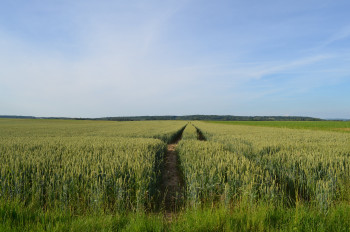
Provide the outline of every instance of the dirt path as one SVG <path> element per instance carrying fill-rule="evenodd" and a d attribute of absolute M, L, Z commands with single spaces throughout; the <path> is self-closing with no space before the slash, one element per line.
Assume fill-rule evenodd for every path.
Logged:
<path fill-rule="evenodd" d="M 184 201 L 184 183 L 179 167 L 178 158 L 176 150 L 177 142 L 182 138 L 180 137 L 176 142 L 172 144 L 168 144 L 167 148 L 167 152 L 164 159 L 164 164 L 162 182 L 163 187 L 162 188 L 163 196 L 162 196 L 165 213 L 166 217 L 171 218 L 172 214 L 180 208 Z"/>

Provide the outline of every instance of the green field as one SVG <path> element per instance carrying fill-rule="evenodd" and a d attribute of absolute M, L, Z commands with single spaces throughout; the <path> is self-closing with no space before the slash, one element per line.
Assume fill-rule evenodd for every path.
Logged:
<path fill-rule="evenodd" d="M 350 134 L 346 132 L 350 122 L 226 122 L 148 121 L 128 122 L 61 120 L 0 119 L 0 231 L 350 231 Z M 184 194 L 173 212 L 168 212 L 164 204 L 164 184 L 162 178 L 167 167 L 164 161 L 167 151 L 167 145 L 178 139 L 183 135 L 176 148 L 178 171 L 182 179 L 181 184 Z"/>
<path fill-rule="evenodd" d="M 350 132 L 350 121 L 209 121 L 207 122 L 214 123 L 224 124 L 231 125 L 242 125 L 253 126 L 274 127 L 282 128 L 301 129 L 324 130 L 325 130 L 345 132 Z"/>

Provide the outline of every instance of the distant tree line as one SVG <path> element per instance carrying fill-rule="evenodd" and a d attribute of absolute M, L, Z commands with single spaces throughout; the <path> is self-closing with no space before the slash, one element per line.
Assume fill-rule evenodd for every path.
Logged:
<path fill-rule="evenodd" d="M 0 118 L 15 118 L 22 119 L 20 118 L 27 119 L 34 119 L 37 117 L 31 116 L 23 116 L 9 115 L 0 115 Z"/>
<path fill-rule="evenodd" d="M 100 120 L 121 121 L 133 121 L 154 120 L 197 120 L 220 121 L 321 121 L 322 119 L 310 117 L 294 116 L 243 116 L 221 115 L 189 115 L 187 116 L 147 116 L 125 117 L 111 117 L 99 118 Z"/>
<path fill-rule="evenodd" d="M 158 120 L 191 120 L 224 121 L 321 121 L 322 119 L 310 117 L 294 116 L 243 116 L 221 115 L 198 115 L 176 116 L 143 116 L 113 117 L 91 118 L 79 118 L 57 117 L 44 117 L 22 116 L 15 116 L 11 115 L 9 116 L 5 115 L 1 116 L 0 114 L 0 118 L 21 118 L 26 119 L 24 118 L 31 119 L 59 119 L 82 120 L 94 120 L 117 121 L 135 121 Z"/>

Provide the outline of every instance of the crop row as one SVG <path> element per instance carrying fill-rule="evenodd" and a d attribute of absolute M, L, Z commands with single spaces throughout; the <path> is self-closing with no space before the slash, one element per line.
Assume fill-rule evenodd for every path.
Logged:
<path fill-rule="evenodd" d="M 205 202 L 219 201 L 232 202 L 245 198 L 251 200 L 263 199 L 276 202 L 282 202 L 291 205 L 296 204 L 299 200 L 312 203 L 323 209 L 327 209 L 338 201 L 349 200 L 350 152 L 349 135 L 343 133 L 316 131 L 244 126 L 229 126 L 200 122 L 196 122 L 196 126 L 203 132 L 208 141 L 183 140 L 178 147 L 183 172 L 186 180 L 188 202 L 193 205 Z"/>
<path fill-rule="evenodd" d="M 277 194 L 277 188 L 274 184 L 274 180 L 272 176 L 266 175 L 264 170 L 241 154 L 230 152 L 221 143 L 210 141 L 203 141 L 188 139 L 184 138 L 177 147 L 181 164 L 181 168 L 186 182 L 187 203 L 192 206 L 204 203 L 205 204 L 212 203 L 216 201 L 222 201 L 226 204 L 232 204 L 245 198 L 251 200 L 261 198 L 261 196 L 270 198 Z M 184 134 L 187 133 L 197 134 L 196 128 L 190 125 L 185 128 Z"/>
<path fill-rule="evenodd" d="M 0 200 L 11 201 L 20 201 L 28 205 L 45 209 L 55 208 L 68 209 L 75 213 L 84 213 L 90 211 L 110 211 L 141 210 L 151 207 L 158 194 L 161 175 L 161 168 L 166 147 L 166 142 L 170 142 L 182 130 L 184 123 L 174 123 L 170 122 L 167 127 L 160 127 L 157 134 L 156 129 L 150 129 L 149 125 L 156 125 L 152 123 L 137 123 L 132 126 L 128 125 L 128 130 L 124 129 L 125 124 L 121 123 L 119 128 L 118 124 L 102 130 L 97 130 L 93 133 L 88 131 L 89 137 L 84 134 L 90 129 L 85 126 L 75 130 L 81 130 L 80 137 L 78 132 L 70 132 L 64 123 L 62 128 L 60 124 L 50 125 L 46 137 L 43 130 L 27 125 L 18 129 L 12 128 L 10 135 L 1 134 L 2 138 L 0 142 Z M 18 132 L 29 131 L 31 127 L 33 136 Z M 138 138 L 134 138 L 134 131 L 139 131 Z M 120 128 L 118 137 L 110 136 L 117 133 Z"/>
<path fill-rule="evenodd" d="M 152 207 L 158 196 L 164 155 L 166 144 L 172 142 L 182 134 L 182 139 L 177 147 L 180 161 L 180 166 L 185 182 L 187 204 L 193 206 L 210 203 L 223 202 L 227 205 L 233 205 L 246 200 L 251 202 L 263 200 L 293 205 L 300 201 L 310 202 L 325 210 L 339 201 L 350 201 L 350 135 L 345 133 L 277 128 L 224 125 L 199 122 L 189 123 L 184 130 L 184 122 L 126 122 L 44 121 L 0 121 L 0 200 L 18 200 L 30 205 L 47 209 L 57 207 L 79 213 L 102 210 L 107 211 L 143 210 Z M 207 141 L 198 141 L 204 137 Z"/>

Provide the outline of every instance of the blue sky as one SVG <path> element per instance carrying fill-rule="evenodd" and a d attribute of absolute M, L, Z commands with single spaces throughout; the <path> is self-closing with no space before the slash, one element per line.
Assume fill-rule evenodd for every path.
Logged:
<path fill-rule="evenodd" d="M 149 115 L 225 114 L 238 115 L 296 115 L 329 118 L 350 118 L 350 2 L 346 0 L 332 0 L 280 1 L 276 0 L 248 1 L 211 1 L 189 0 L 165 1 L 126 1 L 56 0 L 50 1 L 28 0 L 5 0 L 0 2 L 0 115 L 20 115 L 86 117 Z"/>

